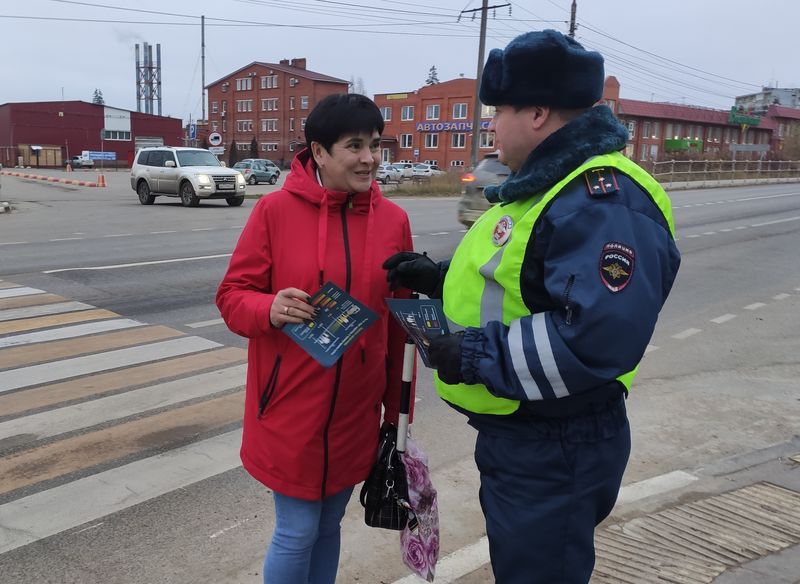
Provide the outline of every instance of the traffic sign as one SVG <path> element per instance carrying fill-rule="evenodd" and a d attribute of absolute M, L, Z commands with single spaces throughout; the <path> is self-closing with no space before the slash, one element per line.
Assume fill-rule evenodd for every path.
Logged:
<path fill-rule="evenodd" d="M 213 147 L 209 147 L 209 151 L 213 154 L 217 155 L 222 154 L 224 154 L 224 147 L 216 146 L 211 146 Z"/>
<path fill-rule="evenodd" d="M 209 145 L 214 146 L 220 146 L 222 143 L 222 137 L 220 133 L 216 132 L 211 132 L 208 137 L 208 141 Z"/>
<path fill-rule="evenodd" d="M 189 139 L 193 139 L 192 140 L 196 139 L 196 130 L 197 128 L 196 124 L 190 124 L 189 129 Z"/>

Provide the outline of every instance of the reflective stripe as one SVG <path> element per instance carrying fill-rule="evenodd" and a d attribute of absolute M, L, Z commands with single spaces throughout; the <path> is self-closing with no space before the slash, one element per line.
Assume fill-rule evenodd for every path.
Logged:
<path fill-rule="evenodd" d="M 501 262 L 506 246 L 503 246 L 492 256 L 488 262 L 479 268 L 479 272 L 484 279 L 484 289 L 480 301 L 480 326 L 482 327 L 491 321 L 496 321 L 503 322 L 503 300 L 505 291 L 501 285 L 496 281 L 494 275 Z"/>
<path fill-rule="evenodd" d="M 521 323 L 523 319 L 518 319 L 510 322 L 508 337 L 508 345 L 513 367 L 517 377 L 529 400 L 542 400 L 543 398 L 541 390 L 532 375 L 525 356 L 524 347 L 523 335 Z"/>
<path fill-rule="evenodd" d="M 570 394 L 560 374 L 552 349 L 546 325 L 546 318 L 544 313 L 538 313 L 533 315 L 532 320 L 532 325 L 536 347 L 544 373 L 554 392 L 557 397 L 564 397 Z"/>

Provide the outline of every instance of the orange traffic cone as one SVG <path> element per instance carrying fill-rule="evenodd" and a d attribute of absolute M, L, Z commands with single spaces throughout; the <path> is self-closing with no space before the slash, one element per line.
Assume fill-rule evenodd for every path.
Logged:
<path fill-rule="evenodd" d="M 104 175 L 100 174 L 98 177 L 97 183 L 97 187 L 106 187 L 106 181 Z"/>
<path fill-rule="evenodd" d="M 66 172 L 72 172 L 72 167 L 70 163 L 67 163 L 66 168 Z"/>

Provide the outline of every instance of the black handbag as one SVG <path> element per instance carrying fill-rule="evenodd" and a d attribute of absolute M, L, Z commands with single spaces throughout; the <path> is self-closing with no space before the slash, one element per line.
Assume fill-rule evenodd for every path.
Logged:
<path fill-rule="evenodd" d="M 365 510 L 365 522 L 368 526 L 400 531 L 405 528 L 409 520 L 408 487 L 405 468 L 396 447 L 397 427 L 385 423 L 381 428 L 377 460 L 362 488 L 360 495 L 360 501 Z"/>

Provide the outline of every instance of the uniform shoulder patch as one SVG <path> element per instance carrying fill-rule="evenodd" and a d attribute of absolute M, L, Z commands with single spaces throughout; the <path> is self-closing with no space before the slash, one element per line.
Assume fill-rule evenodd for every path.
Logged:
<path fill-rule="evenodd" d="M 608 290 L 614 293 L 620 292 L 629 284 L 634 272 L 635 262 L 635 253 L 632 248 L 623 244 L 616 242 L 607 242 L 603 247 L 601 254 L 599 269 L 601 280 Z"/>
<path fill-rule="evenodd" d="M 609 167 L 603 167 L 599 168 L 593 168 L 585 172 L 583 176 L 587 186 L 589 195 L 593 197 L 604 197 L 615 193 L 619 191 L 619 187 L 615 173 L 613 168 Z"/>

